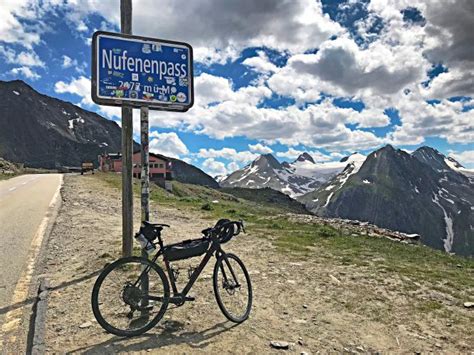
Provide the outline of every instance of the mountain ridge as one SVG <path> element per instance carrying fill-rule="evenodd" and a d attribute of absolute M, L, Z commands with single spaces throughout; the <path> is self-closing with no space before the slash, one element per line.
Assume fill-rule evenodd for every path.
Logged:
<path fill-rule="evenodd" d="M 259 189 L 269 187 L 293 197 L 305 194 L 315 189 L 330 178 L 343 170 L 348 165 L 362 161 L 366 157 L 360 154 L 348 156 L 346 162 L 315 163 L 314 159 L 309 153 L 305 152 L 297 157 L 293 162 L 284 162 L 280 163 L 271 153 L 261 155 L 249 164 L 241 169 L 236 170 L 224 178 L 219 177 L 219 182 L 222 187 L 235 187 Z"/>
<path fill-rule="evenodd" d="M 345 171 L 331 179 L 316 190 L 298 198 L 311 211 L 319 216 L 344 218 L 370 222 L 379 226 L 407 233 L 416 233 L 422 235 L 422 242 L 435 248 L 466 255 L 474 255 L 474 217 L 472 212 L 474 204 L 474 186 L 464 174 L 449 167 L 444 161 L 446 157 L 431 147 L 422 147 L 411 154 L 389 145 L 372 152 L 357 171 Z"/>
<path fill-rule="evenodd" d="M 116 122 L 107 119 L 94 112 L 88 111 L 69 102 L 42 94 L 21 80 L 0 81 L 0 94 L 4 98 L 0 103 L 0 156 L 9 161 L 24 164 L 29 167 L 38 168 L 56 169 L 66 166 L 80 166 L 82 161 L 92 161 L 97 167 L 97 156 L 103 153 L 115 153 L 121 151 L 121 128 Z M 218 189 L 218 184 L 215 180 L 200 169 L 183 161 L 173 158 L 167 158 L 172 161 L 175 179 L 182 182 L 209 186 Z M 139 150 L 140 146 L 134 141 L 134 150 Z"/>

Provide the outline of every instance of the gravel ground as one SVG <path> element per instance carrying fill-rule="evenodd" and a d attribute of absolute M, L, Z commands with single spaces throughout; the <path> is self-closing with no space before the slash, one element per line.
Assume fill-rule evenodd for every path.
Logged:
<path fill-rule="evenodd" d="M 421 287 L 411 295 L 402 294 L 399 289 L 404 280 L 395 273 L 376 275 L 368 274 L 364 267 L 342 264 L 316 246 L 313 255 L 307 257 L 282 254 L 272 244 L 271 238 L 257 238 L 252 233 L 242 234 L 224 246 L 225 250 L 237 254 L 244 262 L 251 275 L 254 291 L 254 304 L 250 318 L 239 326 L 227 321 L 217 306 L 213 292 L 211 279 L 213 264 L 212 259 L 191 291 L 197 300 L 168 311 L 159 325 L 144 335 L 129 339 L 121 338 L 105 333 L 95 320 L 90 305 L 91 290 L 98 273 L 105 265 L 118 257 L 121 249 L 121 209 L 120 191 L 108 186 L 96 176 L 66 176 L 62 193 L 63 201 L 57 221 L 49 241 L 44 273 L 52 283 L 47 318 L 46 346 L 49 353 L 81 353 L 102 354 L 122 352 L 145 352 L 169 354 L 218 353 L 259 354 L 263 353 L 374 352 L 407 353 L 432 351 L 449 353 L 473 351 L 473 330 L 456 320 L 472 310 L 453 308 L 452 319 L 427 312 L 413 312 L 412 297 L 435 297 L 449 304 L 449 296 Z M 200 230 L 214 223 L 186 210 L 163 208 L 152 205 L 152 219 L 173 226 L 163 234 L 165 241 L 169 242 L 198 237 Z M 199 259 L 179 262 L 183 268 L 181 282 L 186 281 L 186 265 L 198 265 Z M 289 350 L 276 350 L 271 345 L 272 341 L 287 342 Z M 135 216 L 140 216 L 137 199 Z"/>

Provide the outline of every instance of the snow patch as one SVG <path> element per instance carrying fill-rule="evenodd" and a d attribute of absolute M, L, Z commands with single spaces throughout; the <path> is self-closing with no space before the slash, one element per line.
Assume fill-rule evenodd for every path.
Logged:
<path fill-rule="evenodd" d="M 329 203 L 334 193 L 335 192 L 331 192 L 329 195 L 325 204 L 323 207 L 326 207 Z"/>
<path fill-rule="evenodd" d="M 363 181 L 364 184 L 371 184 L 371 182 L 369 180 L 365 179 Z"/>
<path fill-rule="evenodd" d="M 415 187 L 415 191 L 418 195 L 420 193 L 416 185 Z"/>
<path fill-rule="evenodd" d="M 446 252 L 450 252 L 452 250 L 452 246 L 454 239 L 453 223 L 452 219 L 447 213 L 443 206 L 439 203 L 438 195 L 435 194 L 433 199 L 432 197 L 432 202 L 433 202 L 440 207 L 443 212 L 446 226 L 446 239 L 443 239 L 444 243 L 444 248 Z"/>
<path fill-rule="evenodd" d="M 453 170 L 458 171 L 460 170 L 460 168 L 456 166 L 456 164 L 452 161 L 446 158 L 444 160 L 445 164 Z"/>
<path fill-rule="evenodd" d="M 13 90 L 13 93 L 18 96 L 21 94 L 17 91 Z"/>

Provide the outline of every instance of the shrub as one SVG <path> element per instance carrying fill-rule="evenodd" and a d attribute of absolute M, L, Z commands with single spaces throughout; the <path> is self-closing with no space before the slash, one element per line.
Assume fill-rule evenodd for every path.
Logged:
<path fill-rule="evenodd" d="M 201 209 L 206 211 L 210 211 L 214 208 L 213 207 L 210 203 L 206 203 L 202 205 L 201 208 Z"/>

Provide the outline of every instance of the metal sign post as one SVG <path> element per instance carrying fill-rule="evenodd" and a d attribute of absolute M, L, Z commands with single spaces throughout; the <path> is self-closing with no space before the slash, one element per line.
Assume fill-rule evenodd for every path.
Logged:
<path fill-rule="evenodd" d="M 148 110 L 156 110 L 184 112 L 190 109 L 194 102 L 193 77 L 193 49 L 188 43 L 131 35 L 132 8 L 131 0 L 121 0 L 121 33 L 98 31 L 94 33 L 92 40 L 92 69 L 91 92 L 92 100 L 99 105 L 117 106 L 122 107 L 122 184 L 123 256 L 128 256 L 132 254 L 133 214 L 132 167 L 133 161 L 133 135 L 132 108 L 141 108 L 142 178 L 142 220 L 149 220 L 149 203 Z"/>
<path fill-rule="evenodd" d="M 142 106 L 140 110 L 141 144 L 141 221 L 149 221 L 150 216 L 149 205 L 149 134 L 149 125 L 148 121 L 149 111 L 148 107 Z M 149 284 L 148 275 L 146 273 L 141 285 L 142 291 L 144 294 L 148 294 Z M 148 253 L 144 250 L 142 250 L 142 257 L 148 258 Z"/>
<path fill-rule="evenodd" d="M 122 257 L 132 256 L 133 238 L 132 240 L 133 228 L 133 184 L 132 180 L 133 140 L 133 112 L 131 106 L 122 105 L 122 140 L 121 144 L 122 148 Z M 125 34 L 132 34 L 132 5 L 131 0 L 121 0 L 120 4 L 121 8 L 121 31 Z"/>

